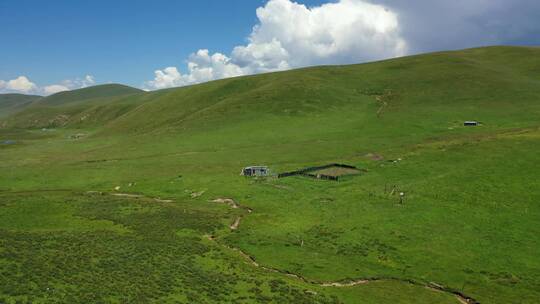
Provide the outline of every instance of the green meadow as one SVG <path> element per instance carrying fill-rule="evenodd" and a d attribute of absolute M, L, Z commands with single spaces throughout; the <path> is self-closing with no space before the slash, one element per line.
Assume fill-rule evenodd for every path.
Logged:
<path fill-rule="evenodd" d="M 149 92 L 118 85 L 99 86 L 43 97 L 0 97 L 0 303 L 442 303 L 537 303 L 540 298 L 540 163 L 540 48 L 491 47 L 421 55 L 359 65 L 319 67 L 222 80 L 194 86 Z M 276 173 L 331 163 L 351 164 L 363 170 L 361 174 L 331 181 L 295 176 L 277 179 Z M 251 165 L 267 165 L 275 175 L 261 178 L 240 177 L 241 168 Z M 466 120 L 480 121 L 480 126 L 464 127 Z"/>

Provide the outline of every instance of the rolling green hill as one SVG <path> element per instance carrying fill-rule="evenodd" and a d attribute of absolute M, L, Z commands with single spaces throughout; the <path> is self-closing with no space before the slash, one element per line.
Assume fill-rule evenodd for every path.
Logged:
<path fill-rule="evenodd" d="M 140 101 L 144 101 L 145 92 L 141 90 L 122 85 L 114 84 L 107 84 L 59 93 L 46 97 L 40 99 L 16 114 L 6 119 L 4 124 L 12 128 L 53 128 L 66 126 L 77 127 L 83 126 L 88 127 L 99 125 L 103 125 L 105 122 L 116 118 L 132 108 Z"/>
<path fill-rule="evenodd" d="M 73 92 L 59 102 L 36 104 L 0 121 L 0 146 L 0 302 L 207 303 L 536 303 L 540 295 L 540 225 L 540 193 L 538 153 L 540 149 L 540 48 L 489 47 L 421 55 L 357 65 L 317 67 L 221 80 L 193 86 L 156 91 L 106 95 L 101 86 Z M 265 164 L 275 173 L 330 163 L 350 164 L 362 169 L 362 174 L 333 182 L 300 176 L 256 178 L 238 176 L 242 167 Z M 462 126 L 467 119 L 481 122 L 477 127 Z"/>
<path fill-rule="evenodd" d="M 63 105 L 70 103 L 102 98 L 109 98 L 134 94 L 143 92 L 142 90 L 119 84 L 107 84 L 103 85 L 99 85 L 75 90 L 60 92 L 44 98 L 38 102 L 42 105 L 54 106 Z"/>
<path fill-rule="evenodd" d="M 120 132 L 131 130 L 141 130 L 154 131 L 163 128 L 177 129 L 215 124 L 224 125 L 233 124 L 252 119 L 262 120 L 268 117 L 290 117 L 323 113 L 335 110 L 355 108 L 360 111 L 379 112 L 379 120 L 385 124 L 408 125 L 447 123 L 469 119 L 487 120 L 486 115 L 493 115 L 497 124 L 515 121 L 508 118 L 525 108 L 531 109 L 528 119 L 535 121 L 538 113 L 538 86 L 540 82 L 538 48 L 495 47 L 415 56 L 375 63 L 358 65 L 310 68 L 281 73 L 276 73 L 229 79 L 191 87 L 163 92 L 156 92 L 152 103 L 147 103 L 119 119 L 111 128 Z M 371 125 L 380 124 L 376 120 Z"/>
<path fill-rule="evenodd" d="M 34 95 L 14 94 L 0 94 L 0 118 L 5 117 L 20 111 L 33 102 L 38 100 L 43 97 Z"/>
<path fill-rule="evenodd" d="M 386 124 L 412 124 L 471 119 L 483 120 L 486 115 L 501 115 L 495 119 L 499 125 L 515 113 L 495 110 L 502 109 L 521 112 L 522 107 L 531 108 L 529 119 L 535 120 L 538 110 L 538 85 L 540 81 L 538 53 L 539 48 L 501 47 L 492 47 L 414 56 L 361 65 L 317 67 L 286 72 L 227 79 L 190 87 L 146 93 L 132 88 L 115 85 L 106 85 L 59 93 L 43 99 L 38 104 L 53 107 L 29 109 L 14 119 L 13 126 L 31 126 L 29 120 L 44 121 L 39 119 L 40 114 L 47 117 L 64 115 L 75 118 L 65 125 L 79 126 L 81 117 L 98 115 L 100 123 L 106 122 L 111 124 L 104 132 L 148 132 L 188 128 L 192 125 L 197 128 L 214 124 L 235 124 L 253 117 L 291 117 L 312 113 L 322 113 L 349 107 L 373 107 L 368 111 L 379 111 L 378 120 L 384 120 Z M 99 105 L 99 110 L 88 105 Z M 494 111 L 486 109 L 495 106 Z M 512 64 L 507 63 L 511 57 Z"/>

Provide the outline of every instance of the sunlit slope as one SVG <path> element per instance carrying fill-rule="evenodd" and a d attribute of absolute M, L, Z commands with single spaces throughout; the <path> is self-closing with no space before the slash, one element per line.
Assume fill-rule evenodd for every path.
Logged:
<path fill-rule="evenodd" d="M 229 126 L 248 121 L 260 121 L 270 118 L 321 115 L 330 111 L 360 111 L 358 119 L 370 125 L 379 124 L 389 128 L 419 126 L 437 124 L 444 126 L 464 120 L 477 120 L 499 125 L 511 126 L 519 116 L 519 124 L 531 120 L 540 113 L 540 49 L 520 47 L 488 47 L 459 51 L 434 53 L 365 64 L 342 66 L 326 66 L 222 80 L 189 87 L 164 90 L 148 93 L 132 88 L 119 85 L 104 85 L 55 94 L 39 101 L 32 107 L 9 119 L 7 124 L 12 127 L 45 127 L 49 125 L 58 126 L 79 127 L 89 125 L 104 126 L 102 133 L 178 132 L 189 129 L 201 130 L 205 128 Z"/>
<path fill-rule="evenodd" d="M 319 67 L 224 80 L 190 87 L 157 92 L 153 96 L 153 102 L 144 104 L 111 123 L 107 132 L 121 133 L 133 131 L 177 131 L 235 124 L 247 121 L 258 121 L 273 117 L 298 117 L 308 115 L 322 115 L 332 110 L 339 111 L 359 110 L 366 113 L 358 113 L 358 120 L 376 118 L 372 123 L 393 128 L 438 124 L 446 129 L 449 124 L 465 120 L 476 120 L 501 126 L 534 120 L 540 112 L 540 48 L 490 47 L 460 51 L 429 54 L 359 65 Z"/>
<path fill-rule="evenodd" d="M 7 116 L 20 111 L 33 102 L 43 97 L 34 95 L 15 94 L 0 94 L 0 118 Z"/>
<path fill-rule="evenodd" d="M 75 298 L 72 302 L 110 302 L 134 299 L 148 302 L 185 303 L 269 303 L 267 295 L 276 303 L 466 303 L 452 293 L 456 291 L 475 300 L 467 303 L 537 303 L 540 296 L 540 251 L 538 157 L 540 133 L 539 50 L 534 48 L 495 47 L 452 52 L 436 53 L 367 64 L 337 67 L 321 67 L 223 80 L 195 86 L 122 96 L 69 102 L 63 105 L 36 107 L 10 117 L 7 122 L 34 128 L 28 117 L 47 123 L 49 118 L 64 115 L 68 118 L 52 130 L 0 129 L 0 150 L 0 230 L 6 271 L 0 291 L 10 302 L 31 295 L 37 302 L 51 300 L 50 282 L 55 283 L 53 292 Z M 335 182 L 300 177 L 253 179 L 239 176 L 240 169 L 249 165 L 266 165 L 275 173 L 333 162 L 346 163 L 366 170 L 362 174 Z M 320 286 L 321 282 L 346 284 L 351 281 L 359 283 L 356 287 Z M 463 127 L 463 120 L 479 120 L 481 127 Z M 439 285 L 448 289 L 443 293 L 424 287 Z M 242 209 L 220 202 L 232 198 Z"/>
<path fill-rule="evenodd" d="M 119 84 L 105 84 L 69 91 L 60 92 L 44 98 L 38 104 L 55 106 L 86 100 L 101 98 L 108 98 L 129 95 L 143 92 L 142 90 Z"/>
<path fill-rule="evenodd" d="M 130 110 L 139 102 L 144 98 L 144 91 L 122 85 L 112 84 L 108 85 L 102 85 L 70 91 L 62 92 L 37 100 L 23 110 L 8 118 L 6 118 L 4 123 L 7 127 L 24 128 L 53 128 L 69 126 L 75 128 L 101 126 L 106 122 L 114 119 Z"/>

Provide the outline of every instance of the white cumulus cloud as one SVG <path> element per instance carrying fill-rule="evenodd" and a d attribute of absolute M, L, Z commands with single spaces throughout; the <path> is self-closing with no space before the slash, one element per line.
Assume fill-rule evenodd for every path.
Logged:
<path fill-rule="evenodd" d="M 70 90 L 69 88 L 63 85 L 55 84 L 47 86 L 46 85 L 43 89 L 45 95 L 49 95 L 64 91 L 66 91 Z"/>
<path fill-rule="evenodd" d="M 291 59 L 289 53 L 278 39 L 272 38 L 270 42 L 263 41 L 256 43 L 252 42 L 245 46 L 239 46 L 235 47 L 232 53 L 232 57 L 234 58 L 234 62 L 240 66 L 243 66 L 247 73 L 263 72 L 289 69 L 291 66 L 289 62 Z"/>
<path fill-rule="evenodd" d="M 153 73 L 155 73 L 155 77 L 153 81 L 148 81 L 148 85 L 156 89 L 161 89 L 165 88 L 178 86 L 182 85 L 182 76 L 176 67 L 168 67 L 162 70 L 157 70 Z"/>
<path fill-rule="evenodd" d="M 400 36 L 400 30 L 397 15 L 383 6 L 373 4 L 359 0 L 343 0 L 312 8 L 287 0 L 271 0 L 263 7 L 257 9 L 257 16 L 260 23 L 255 26 L 249 38 L 250 43 L 247 47 L 261 45 L 275 41 L 279 42 L 281 46 L 289 55 L 287 60 L 290 65 L 294 67 L 325 63 L 346 63 L 405 55 L 406 43 Z"/>
<path fill-rule="evenodd" d="M 246 44 L 235 47 L 229 56 L 219 53 L 210 54 L 206 49 L 200 50 L 189 57 L 187 61 L 187 72 L 183 74 L 173 67 L 155 71 L 155 79 L 145 84 L 147 89 L 158 89 L 193 84 L 222 78 L 322 64 L 337 64 L 354 63 L 405 55 L 407 51 L 406 41 L 401 37 L 401 30 L 397 14 L 382 5 L 372 4 L 363 0 L 342 0 L 310 8 L 290 0 L 269 0 L 266 5 L 257 9 L 258 24 L 254 26 Z"/>
<path fill-rule="evenodd" d="M 24 76 L 20 76 L 16 78 L 8 81 L 0 80 L 0 91 L 3 92 L 7 92 L 28 93 L 33 92 L 38 87 L 26 77 Z"/>
<path fill-rule="evenodd" d="M 78 78 L 71 80 L 65 80 L 57 84 L 49 85 L 42 88 L 43 94 L 48 95 L 64 91 L 68 91 L 70 90 L 83 88 L 94 85 L 95 83 L 94 77 L 90 75 L 87 75 L 83 78 Z"/>
<path fill-rule="evenodd" d="M 162 70 L 156 70 L 154 80 L 147 82 L 146 85 L 148 89 L 160 89 L 172 87 L 182 86 L 209 81 L 215 79 L 244 75 L 245 71 L 239 66 L 231 62 L 232 59 L 221 53 L 215 53 L 210 55 L 208 50 L 204 49 L 190 55 L 187 64 L 188 73 L 182 75 L 176 67 L 168 67 Z"/>
<path fill-rule="evenodd" d="M 32 82 L 25 76 L 20 76 L 14 79 L 6 81 L 0 79 L 0 93 L 12 93 L 35 94 L 51 95 L 52 94 L 64 91 L 83 88 L 94 85 L 95 83 L 94 77 L 90 75 L 87 75 L 83 78 L 78 78 L 70 80 L 65 80 L 57 84 L 53 84 L 41 87 Z"/>

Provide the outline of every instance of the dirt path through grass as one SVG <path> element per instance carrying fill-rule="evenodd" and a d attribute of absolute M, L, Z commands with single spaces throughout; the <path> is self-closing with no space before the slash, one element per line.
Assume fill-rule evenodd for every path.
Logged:
<path fill-rule="evenodd" d="M 167 203 L 171 203 L 175 201 L 171 200 L 158 198 L 153 198 L 142 195 L 131 194 L 125 193 L 113 193 L 110 195 L 121 197 L 136 198 L 149 199 L 153 200 L 157 202 Z"/>
<path fill-rule="evenodd" d="M 240 222 L 242 218 L 240 215 L 239 217 L 237 217 L 233 223 L 233 224 L 230 225 L 230 229 L 233 230 L 239 229 L 238 228 L 240 224 Z"/>
<path fill-rule="evenodd" d="M 230 206 L 232 208 L 236 209 L 240 208 L 245 210 L 248 214 L 252 213 L 252 209 L 244 206 L 239 205 L 236 201 L 230 198 L 219 198 L 215 199 L 210 201 L 210 202 L 226 204 Z M 233 222 L 229 227 L 232 230 L 237 230 L 243 217 L 243 215 L 239 215 L 241 216 L 237 216 Z"/>
<path fill-rule="evenodd" d="M 414 280 L 398 278 L 388 277 L 361 278 L 352 280 L 329 281 L 325 282 L 308 279 L 301 275 L 284 270 L 265 266 L 258 263 L 255 258 L 238 248 L 230 246 L 221 241 L 215 235 L 205 235 L 207 239 L 221 247 L 234 252 L 251 265 L 269 272 L 281 274 L 301 281 L 305 283 L 316 285 L 322 287 L 346 288 L 377 282 L 394 281 L 427 288 L 435 291 L 447 293 L 455 296 L 460 303 L 467 304 L 480 304 L 476 300 L 454 289 L 432 282 L 422 282 Z M 139 194 L 123 193 L 114 193 L 95 191 L 85 191 L 89 195 L 107 195 L 129 199 L 142 199 L 162 203 L 174 203 L 174 200 L 164 199 Z M 236 217 L 233 223 L 228 227 L 233 231 L 239 229 L 242 218 L 253 212 L 253 209 L 242 205 L 232 199 L 223 198 L 219 198 L 211 201 L 217 203 L 225 203 L 235 209 L 243 209 L 245 213 Z M 12 191 L 1 191 L 6 193 L 45 192 L 68 192 L 73 190 L 61 189 L 49 189 L 45 190 L 25 191 L 10 192 Z"/>
<path fill-rule="evenodd" d="M 480 304 L 478 301 L 460 292 L 433 282 L 426 283 L 412 280 L 397 278 L 366 278 L 344 281 L 336 281 L 322 282 L 308 279 L 298 274 L 292 273 L 288 271 L 265 266 L 260 264 L 251 256 L 238 248 L 230 246 L 221 242 L 214 235 L 206 235 L 207 239 L 221 246 L 237 253 L 246 261 L 253 266 L 257 267 L 269 272 L 278 273 L 294 278 L 307 283 L 324 287 L 332 287 L 339 288 L 352 287 L 376 282 L 391 281 L 396 281 L 407 284 L 424 287 L 435 291 L 447 293 L 454 295 L 460 303 L 467 304 Z M 240 208 L 246 210 L 248 214 L 252 213 L 253 209 L 244 206 L 232 199 L 228 198 L 219 198 L 211 201 L 218 203 L 226 203 L 233 208 Z M 231 230 L 237 230 L 244 215 L 236 217 L 233 223 L 230 227 Z"/>

